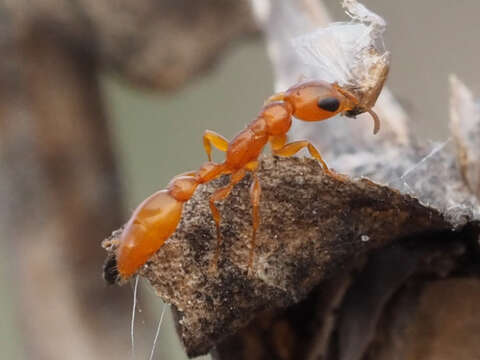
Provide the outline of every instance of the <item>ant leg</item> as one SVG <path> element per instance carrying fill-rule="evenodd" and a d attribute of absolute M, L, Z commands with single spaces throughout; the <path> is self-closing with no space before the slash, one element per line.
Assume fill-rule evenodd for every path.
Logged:
<path fill-rule="evenodd" d="M 325 173 L 343 182 L 345 179 L 344 177 L 333 172 L 329 169 L 326 163 L 321 156 L 319 152 L 313 144 L 306 140 L 301 141 L 297 141 L 286 144 L 279 150 L 275 150 L 272 152 L 276 155 L 286 157 L 293 156 L 302 149 L 306 147 L 309 151 L 310 155 L 320 162 L 323 168 Z"/>
<path fill-rule="evenodd" d="M 255 172 L 258 167 L 259 161 L 257 160 L 253 161 L 252 161 L 246 164 L 245 167 L 246 170 L 251 172 Z"/>
<path fill-rule="evenodd" d="M 341 87 L 336 83 L 334 83 L 333 86 L 336 90 L 346 97 L 356 105 L 360 104 L 359 103 L 359 101 L 357 97 L 351 92 Z"/>
<path fill-rule="evenodd" d="M 221 218 L 220 213 L 218 209 L 215 205 L 215 202 L 225 199 L 229 195 L 235 184 L 237 184 L 244 177 L 246 172 L 245 169 L 241 169 L 231 175 L 231 179 L 228 185 L 215 191 L 210 198 L 209 203 L 212 215 L 216 225 L 217 237 L 217 246 L 216 251 L 210 267 L 215 270 L 220 252 L 220 247 L 222 240 L 220 230 L 220 222 Z"/>
<path fill-rule="evenodd" d="M 192 171 L 188 171 L 177 175 L 173 178 L 180 177 L 189 176 L 193 176 L 198 172 L 195 170 L 190 170 Z"/>
<path fill-rule="evenodd" d="M 328 167 L 326 163 L 323 159 L 318 151 L 313 144 L 306 140 L 302 140 L 300 141 L 296 141 L 286 144 L 278 150 L 273 149 L 273 153 L 278 156 L 289 157 L 294 155 L 302 149 L 306 147 L 311 155 L 313 157 L 319 161 L 324 169 L 325 172 L 332 174 Z"/>
<path fill-rule="evenodd" d="M 270 136 L 269 139 L 270 145 L 273 153 L 275 153 L 275 151 L 280 150 L 287 142 L 287 136 L 286 134 L 282 134 L 284 135 Z"/>
<path fill-rule="evenodd" d="M 213 131 L 207 130 L 206 129 L 203 135 L 203 144 L 208 157 L 208 161 L 212 161 L 211 155 L 212 149 L 212 145 L 216 148 L 221 151 L 226 152 L 228 147 L 228 140 L 219 134 Z"/>
<path fill-rule="evenodd" d="M 248 269 L 249 274 L 253 267 L 254 253 L 256 242 L 256 233 L 258 228 L 260 224 L 259 207 L 261 191 L 261 186 L 257 177 L 256 172 L 253 172 L 253 181 L 250 188 L 250 194 L 252 206 L 252 221 L 253 229 L 251 241 L 250 245 L 251 245 L 250 249 L 248 265 L 247 269 Z"/>
<path fill-rule="evenodd" d="M 285 93 L 283 92 L 279 92 L 281 93 L 277 93 L 269 97 L 264 103 L 264 105 L 268 104 L 272 102 L 279 101 L 283 101 L 285 97 Z"/>
<path fill-rule="evenodd" d="M 168 187 L 169 185 L 174 183 L 175 181 L 176 180 L 181 177 L 189 177 L 189 176 L 193 177 L 198 172 L 196 171 L 189 171 L 177 175 L 172 178 L 167 186 Z"/>

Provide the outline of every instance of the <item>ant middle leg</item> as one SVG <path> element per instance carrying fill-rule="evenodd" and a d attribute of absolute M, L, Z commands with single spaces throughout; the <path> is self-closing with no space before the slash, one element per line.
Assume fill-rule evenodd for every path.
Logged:
<path fill-rule="evenodd" d="M 282 135 L 270 136 L 269 141 L 272 151 L 275 155 L 275 151 L 277 151 L 284 147 L 284 146 L 287 142 L 287 138 L 288 139 L 286 134 L 284 134 Z"/>
<path fill-rule="evenodd" d="M 273 149 L 273 154 L 278 156 L 289 157 L 294 155 L 302 149 L 306 147 L 312 157 L 319 161 L 323 168 L 325 173 L 343 182 L 345 179 L 344 177 L 331 171 L 326 163 L 323 159 L 318 150 L 313 144 L 306 140 L 302 140 L 300 141 L 295 141 L 284 145 L 278 150 Z"/>
<path fill-rule="evenodd" d="M 231 176 L 230 181 L 228 185 L 215 191 L 210 198 L 209 203 L 212 215 L 216 225 L 217 239 L 217 245 L 215 254 L 213 260 L 211 264 L 211 269 L 215 270 L 220 253 L 220 249 L 222 241 L 220 229 L 220 224 L 221 216 L 219 211 L 214 202 L 227 198 L 234 186 L 236 184 L 242 180 L 245 175 L 246 171 L 244 168 L 235 172 Z"/>
<path fill-rule="evenodd" d="M 209 130 L 205 130 L 204 134 L 203 135 L 203 145 L 207 154 L 209 162 L 210 161 L 212 161 L 211 153 L 212 151 L 212 145 L 216 148 L 221 151 L 226 152 L 228 148 L 228 140 L 221 135 L 213 131 Z"/>

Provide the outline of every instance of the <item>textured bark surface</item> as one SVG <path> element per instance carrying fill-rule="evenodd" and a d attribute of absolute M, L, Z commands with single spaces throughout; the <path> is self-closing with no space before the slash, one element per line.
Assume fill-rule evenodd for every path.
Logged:
<path fill-rule="evenodd" d="M 365 179 L 339 181 L 324 175 L 319 164 L 313 160 L 265 158 L 258 173 L 263 187 L 261 209 L 262 223 L 259 234 L 253 276 L 247 276 L 248 243 L 251 236 L 250 204 L 248 194 L 249 178 L 240 183 L 221 207 L 223 221 L 222 232 L 224 239 L 218 273 L 208 273 L 208 266 L 215 249 L 215 234 L 207 199 L 221 181 L 199 188 L 194 198 L 186 204 L 182 223 L 174 234 L 139 273 L 149 280 L 159 295 L 176 309 L 179 333 L 190 356 L 202 354 L 229 335 L 243 329 L 248 322 L 256 318 L 242 333 L 220 345 L 217 350 L 219 358 L 251 358 L 252 353 L 248 343 L 252 337 L 252 326 L 270 333 L 258 336 L 257 340 L 261 345 L 258 354 L 266 353 L 275 358 L 282 349 L 270 344 L 269 336 L 275 336 L 276 311 L 301 301 L 318 285 L 305 303 L 334 307 L 335 296 L 322 291 L 324 281 L 332 277 L 339 278 L 339 290 L 331 283 L 333 293 L 342 292 L 344 279 L 365 261 L 365 256 L 378 248 L 384 248 L 405 238 L 409 245 L 418 241 L 428 249 L 423 252 L 415 248 L 410 255 L 407 249 L 379 255 L 382 277 L 374 293 L 364 297 L 365 304 L 362 309 L 360 297 L 353 296 L 355 306 L 344 305 L 346 310 L 352 309 L 340 322 L 336 321 L 341 359 L 354 359 L 353 354 L 363 353 L 372 340 L 384 307 L 392 295 L 416 270 L 435 249 L 431 239 L 441 238 L 441 242 L 471 233 L 472 229 L 461 231 L 473 218 L 473 214 L 465 214 L 462 209 L 446 213 L 446 218 L 438 211 L 422 204 L 416 199 Z M 291 351 L 286 358 L 297 358 L 299 351 L 318 346 L 318 340 L 310 338 L 298 342 L 293 338 Z M 435 198 L 435 174 L 419 172 L 418 176 L 434 185 L 433 190 L 425 193 L 424 201 Z M 289 325 L 297 326 L 300 319 L 294 315 L 291 325 L 284 317 L 290 315 L 290 309 L 279 315 L 285 331 L 296 336 L 296 330 L 288 330 Z M 458 240 L 460 249 L 446 257 L 452 262 L 466 251 L 466 244 Z M 366 278 L 366 283 L 353 286 L 349 291 L 355 291 L 355 286 L 360 286 L 359 294 L 364 294 L 372 278 Z M 448 155 L 445 153 L 446 168 L 456 172 L 455 166 L 449 168 Z M 304 304 L 299 311 L 319 312 L 317 308 L 306 310 Z M 265 316 L 270 319 L 270 325 L 264 328 Z M 245 352 L 237 351 L 233 356 L 232 349 L 241 347 Z M 286 344 L 281 338 L 273 338 L 279 344 Z M 266 343 L 276 352 L 262 348 Z M 324 352 L 332 351 L 330 346 L 324 345 Z M 307 350 L 301 358 L 312 356 Z M 450 273 L 452 265 L 442 270 Z M 333 328 L 326 336 L 329 341 Z M 307 348 L 300 345 L 309 342 Z"/>
<path fill-rule="evenodd" d="M 374 143 L 368 144 L 365 136 L 352 136 L 363 132 L 354 125 L 343 128 L 345 136 L 332 125 L 332 132 L 314 134 L 336 159 L 335 165 L 348 174 L 362 174 L 417 197 L 421 202 L 439 210 L 451 225 L 450 231 L 427 231 L 395 241 L 373 251 L 357 260 L 351 258 L 351 268 L 338 268 L 332 278 L 319 283 L 305 300 L 284 310 L 275 310 L 259 314 L 247 327 L 219 344 L 213 354 L 219 359 L 336 359 L 345 360 L 368 359 L 469 359 L 478 356 L 478 344 L 476 340 L 480 322 L 475 315 L 480 310 L 477 291 L 480 272 L 480 247 L 479 206 L 476 187 L 471 185 L 478 175 L 477 169 L 480 161 L 477 156 L 478 142 L 476 135 L 480 129 L 479 110 L 470 91 L 456 78 L 452 83 L 451 126 L 455 141 L 419 146 L 415 139 L 409 137 L 408 146 L 399 144 L 382 135 Z"/>
<path fill-rule="evenodd" d="M 208 272 L 208 266 L 215 250 L 216 238 L 207 198 L 225 179 L 199 188 L 193 199 L 186 203 L 182 221 L 177 231 L 140 271 L 151 283 L 161 298 L 172 304 L 177 316 L 178 332 L 190 356 L 202 354 L 214 348 L 213 355 L 219 359 L 333 359 L 346 360 L 386 358 L 400 354 L 400 359 L 414 359 L 421 352 L 431 360 L 445 348 L 448 354 L 457 349 L 458 357 L 476 353 L 475 341 L 466 340 L 467 349 L 455 347 L 455 342 L 444 342 L 445 332 L 426 332 L 421 319 L 435 317 L 436 311 L 445 311 L 440 307 L 423 305 L 433 298 L 425 291 L 433 284 L 448 278 L 451 284 L 477 281 L 479 270 L 479 202 L 464 174 L 465 168 L 458 151 L 466 151 L 474 165 L 472 146 L 454 146 L 450 140 L 439 144 L 421 145 L 413 138 L 398 143 L 392 133 L 382 134 L 371 143 L 367 142 L 368 132 L 352 120 L 342 134 L 332 127 L 331 137 L 321 134 L 328 156 L 335 158 L 334 166 L 353 177 L 366 175 L 385 186 L 366 179 L 349 178 L 341 181 L 324 175 L 319 165 L 314 160 L 264 158 L 259 171 L 262 186 L 261 215 L 262 220 L 253 275 L 247 276 L 248 243 L 251 236 L 250 204 L 248 194 L 249 178 L 244 179 L 221 206 L 223 243 L 219 271 L 213 274 Z M 477 320 L 456 325 L 467 331 L 480 325 Z M 449 309 L 454 317 L 465 319 L 465 309 Z M 467 98 L 451 105 L 456 109 L 470 106 Z M 468 304 L 478 311 L 474 298 Z M 412 337 L 412 331 L 417 331 L 422 336 Z"/>

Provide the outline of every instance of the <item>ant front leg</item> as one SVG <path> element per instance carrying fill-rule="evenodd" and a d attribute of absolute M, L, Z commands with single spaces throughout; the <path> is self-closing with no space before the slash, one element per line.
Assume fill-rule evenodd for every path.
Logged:
<path fill-rule="evenodd" d="M 311 156 L 320 162 L 324 170 L 324 172 L 340 181 L 344 181 L 345 177 L 339 174 L 337 174 L 330 170 L 325 162 L 319 152 L 313 144 L 306 140 L 300 140 L 302 141 L 297 141 L 285 144 L 280 149 L 276 150 L 272 146 L 273 150 L 273 154 L 284 157 L 289 157 L 294 155 L 302 149 L 306 147 L 308 150 Z"/>
<path fill-rule="evenodd" d="M 185 177 L 194 177 L 196 175 L 197 171 L 188 171 L 177 175 L 173 178 L 170 180 L 169 184 L 173 184 L 178 178 Z"/>
<path fill-rule="evenodd" d="M 209 130 L 205 130 L 204 134 L 203 135 L 203 144 L 208 157 L 208 161 L 212 161 L 211 153 L 212 151 L 212 145 L 216 148 L 221 151 L 226 152 L 228 148 L 228 140 L 219 134 L 213 131 Z"/>
<path fill-rule="evenodd" d="M 283 92 L 279 92 L 269 97 L 264 103 L 264 105 L 266 105 L 272 102 L 281 101 L 283 101 L 285 97 L 285 93 Z"/>
<path fill-rule="evenodd" d="M 241 169 L 231 175 L 230 181 L 228 185 L 215 191 L 210 198 L 209 203 L 212 215 L 216 225 L 217 237 L 217 246 L 215 254 L 212 262 L 210 266 L 212 270 L 216 269 L 217 264 L 220 252 L 220 248 L 222 241 L 220 229 L 220 224 L 221 216 L 219 211 L 214 202 L 227 198 L 236 183 L 237 185 L 245 175 L 246 171 L 245 169 Z"/>

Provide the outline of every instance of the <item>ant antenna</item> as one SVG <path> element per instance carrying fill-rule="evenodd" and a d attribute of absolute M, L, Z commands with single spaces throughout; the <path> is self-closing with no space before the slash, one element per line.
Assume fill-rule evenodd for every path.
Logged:
<path fill-rule="evenodd" d="M 373 110 L 369 109 L 365 110 L 371 115 L 374 121 L 374 125 L 373 134 L 377 134 L 380 129 L 380 121 L 378 116 Z"/>
<path fill-rule="evenodd" d="M 349 91 L 339 86 L 338 84 L 334 83 L 333 85 L 336 90 L 349 99 L 356 105 L 358 105 L 359 101 L 356 96 Z M 361 110 L 368 112 L 372 117 L 374 121 L 374 127 L 373 134 L 377 134 L 380 129 L 380 121 L 378 116 L 371 108 L 367 109 L 362 108 L 364 109 Z"/>

